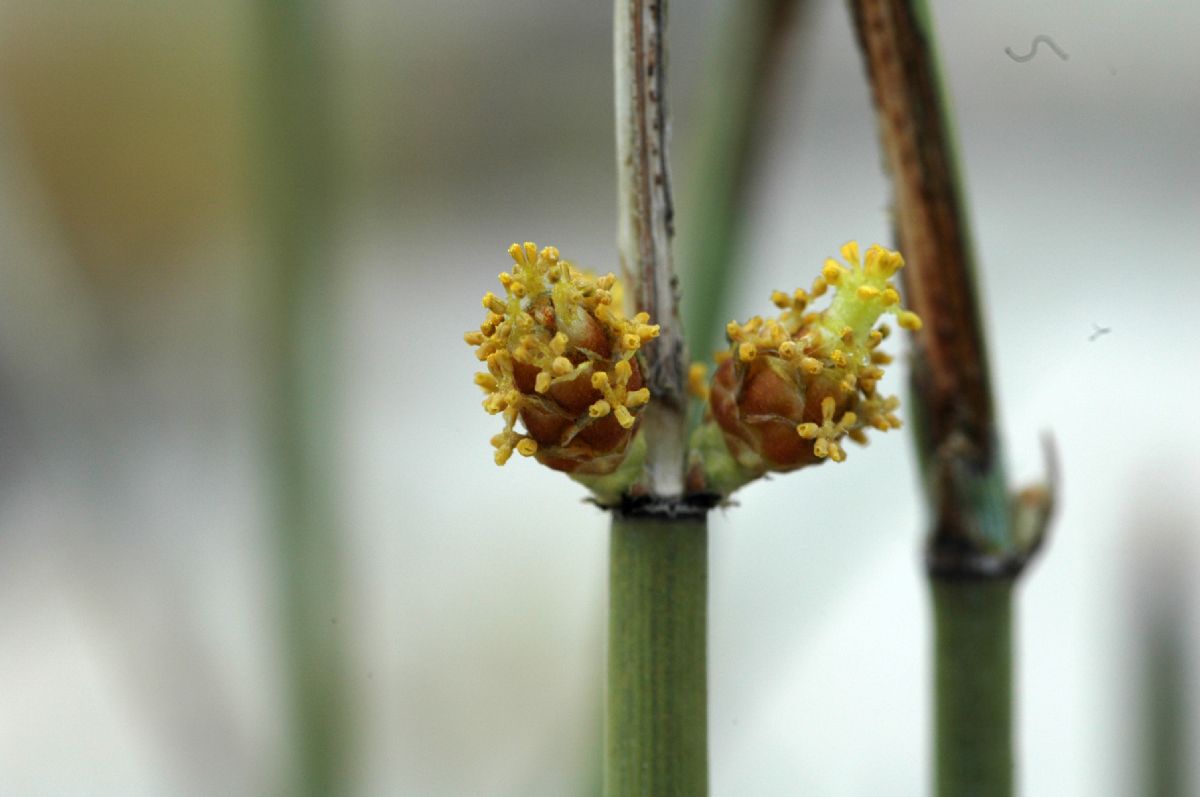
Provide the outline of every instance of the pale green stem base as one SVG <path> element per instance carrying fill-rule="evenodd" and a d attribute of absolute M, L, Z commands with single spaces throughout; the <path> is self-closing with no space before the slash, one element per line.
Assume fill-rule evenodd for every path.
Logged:
<path fill-rule="evenodd" d="M 941 797 L 1007 797 L 1013 793 L 1014 767 L 1012 717 L 1012 614 L 1013 582 L 1008 580 L 936 580 L 931 581 L 935 626 L 935 794 Z"/>
<path fill-rule="evenodd" d="M 704 797 L 708 792 L 707 737 L 707 526 L 704 520 L 673 521 L 614 519 L 611 536 L 605 777 L 604 794 L 608 797 Z"/>

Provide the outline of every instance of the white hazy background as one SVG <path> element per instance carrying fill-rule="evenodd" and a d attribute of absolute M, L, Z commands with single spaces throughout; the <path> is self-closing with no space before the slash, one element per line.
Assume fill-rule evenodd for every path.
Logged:
<path fill-rule="evenodd" d="M 285 758 L 278 567 L 266 489 L 255 245 L 247 183 L 253 36 L 244 4 L 0 0 L 0 795 L 257 795 L 278 782 Z M 460 335 L 480 322 L 479 296 L 494 285 L 513 239 L 556 244 L 571 260 L 603 270 L 615 265 L 610 8 L 602 3 L 346 0 L 328 5 L 348 206 L 339 221 L 335 295 L 338 490 L 348 589 L 344 612 L 355 704 L 358 795 L 594 795 L 601 717 L 607 523 L 572 482 L 521 459 L 497 470 L 486 439 L 497 429 L 470 380 L 476 362 Z M 1200 222 L 1199 5 L 1193 2 L 934 3 L 977 241 L 995 387 L 1013 483 L 1041 475 L 1040 436 L 1052 431 L 1062 458 L 1061 508 L 1049 548 L 1025 581 L 1019 601 L 1020 784 L 1025 795 L 1137 794 L 1146 597 L 1174 573 L 1200 569 L 1200 428 L 1196 421 Z M 834 466 L 750 486 L 712 524 L 710 614 L 711 767 L 713 795 L 914 795 L 927 788 L 930 753 L 930 621 L 919 561 L 923 523 L 909 437 L 892 433 Z M 741 317 L 764 310 L 771 289 L 801 286 L 844 240 L 889 241 L 888 196 L 866 84 L 843 3 L 815 3 L 789 41 L 748 206 L 751 219 L 728 312 Z M 674 4 L 671 29 L 676 191 L 686 199 L 701 165 L 689 159 L 718 3 Z M 1185 577 L 1178 595 L 1189 653 L 1190 727 L 1200 729 L 1200 591 Z M 1047 33 L 1071 56 L 1011 60 Z M 1112 331 L 1090 342 L 1094 322 Z"/>

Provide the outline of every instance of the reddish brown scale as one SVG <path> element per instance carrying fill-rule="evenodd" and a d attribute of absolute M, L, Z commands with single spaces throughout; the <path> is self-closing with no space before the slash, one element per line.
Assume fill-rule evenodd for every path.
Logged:
<path fill-rule="evenodd" d="M 541 446 L 548 446 L 557 445 L 570 428 L 573 422 L 572 417 L 556 409 L 549 409 L 554 406 L 548 402 L 544 402 L 542 406 L 537 406 L 532 403 L 525 404 L 520 413 L 521 420 L 530 436 Z"/>
<path fill-rule="evenodd" d="M 552 383 L 546 394 L 574 416 L 584 415 L 593 403 L 604 396 L 591 385 L 591 372 L 585 371 L 572 380 Z"/>
<path fill-rule="evenodd" d="M 841 397 L 827 381 L 818 377 L 804 385 L 803 398 L 792 378 L 775 370 L 769 358 L 759 357 L 745 365 L 742 394 L 737 395 L 737 365 L 732 357 L 719 366 L 713 380 L 710 401 L 713 416 L 724 433 L 727 445 L 735 455 L 754 452 L 763 459 L 770 470 L 787 471 L 823 461 L 814 454 L 814 441 L 800 437 L 796 428 L 799 423 L 821 424 L 823 420 L 821 401 L 832 394 L 838 402 L 834 417 L 839 417 L 857 401 L 852 397 Z"/>
<path fill-rule="evenodd" d="M 595 318 L 589 314 L 585 314 L 584 317 L 587 328 L 585 332 L 578 337 L 571 337 L 571 344 L 578 348 L 588 350 L 603 359 L 611 358 L 612 351 L 612 344 L 602 324 Z"/>
<path fill-rule="evenodd" d="M 611 414 L 594 422 L 580 432 L 577 439 L 600 451 L 610 451 L 624 444 L 636 430 L 640 422 L 640 418 L 636 419 L 634 425 L 629 430 L 621 427 L 615 416 Z"/>
<path fill-rule="evenodd" d="M 567 439 L 578 418 L 586 418 L 591 405 L 603 398 L 603 394 L 591 385 L 592 372 L 587 370 L 572 379 L 553 382 L 545 394 L 538 394 L 535 389 L 539 368 L 528 363 L 514 362 L 513 375 L 517 389 L 530 398 L 521 409 L 520 418 L 529 436 L 538 443 L 537 460 L 552 469 L 579 474 L 605 474 L 618 466 L 624 457 L 625 449 L 640 423 L 640 417 L 631 429 L 622 428 L 614 413 L 588 422 L 572 439 Z M 589 315 L 589 331 L 583 342 L 574 344 L 605 358 L 611 355 L 612 347 L 600 323 Z M 643 380 L 637 360 L 632 358 L 629 362 L 632 369 L 627 388 L 631 392 L 643 387 Z M 539 322 L 553 324 L 553 309 L 546 303 L 530 309 Z M 588 359 L 582 352 L 575 351 L 565 356 L 576 366 Z"/>

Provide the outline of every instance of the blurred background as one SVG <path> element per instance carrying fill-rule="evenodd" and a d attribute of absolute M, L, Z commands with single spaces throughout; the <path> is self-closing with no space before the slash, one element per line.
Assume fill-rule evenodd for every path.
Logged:
<path fill-rule="evenodd" d="M 327 55 L 281 111 L 267 95 L 287 83 L 288 41 L 252 3 L 0 0 L 0 795 L 245 795 L 298 793 L 314 765 L 296 752 L 299 717 L 316 718 L 342 761 L 338 793 L 369 795 L 562 795 L 598 793 L 607 522 L 573 482 L 522 459 L 497 470 L 487 442 L 498 421 L 481 411 L 464 331 L 476 327 L 511 240 L 556 244 L 572 261 L 604 271 L 616 266 L 610 5 L 604 3 L 341 0 L 313 10 L 320 23 L 303 31 Z M 1200 285 L 1199 5 L 1183 1 L 1028 2 L 934 5 L 979 250 L 994 377 L 1013 481 L 1041 476 L 1040 435 L 1052 431 L 1061 455 L 1061 505 L 1050 546 L 1026 580 L 1019 604 L 1020 782 L 1025 795 L 1188 794 L 1200 790 L 1200 491 L 1196 306 Z M 892 433 L 837 466 L 752 485 L 715 518 L 711 539 L 710 726 L 713 795 L 913 795 L 926 790 L 930 757 L 929 616 L 919 559 L 923 522 L 908 436 Z M 772 289 L 802 286 L 844 240 L 889 241 L 888 195 L 867 88 L 844 5 L 812 2 L 792 19 L 759 128 L 736 285 L 725 298 L 728 318 L 762 312 Z M 670 81 L 681 238 L 704 167 L 697 154 L 704 103 L 729 3 L 709 1 L 672 7 Z M 336 704 L 304 708 L 305 643 L 337 658 Z M 315 96 L 327 125 L 310 142 L 272 136 L 272 118 Z M 1063 51 L 1016 62 L 1037 34 L 1050 34 Z M 313 181 L 271 182 L 290 154 Z"/>

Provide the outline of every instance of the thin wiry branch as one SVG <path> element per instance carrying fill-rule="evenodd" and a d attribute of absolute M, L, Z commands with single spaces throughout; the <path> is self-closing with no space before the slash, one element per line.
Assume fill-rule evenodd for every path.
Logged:
<path fill-rule="evenodd" d="M 644 414 L 643 428 L 648 450 L 645 474 L 640 487 L 654 497 L 673 498 L 682 495 L 686 445 L 686 382 L 687 356 L 678 307 L 678 286 L 672 259 L 673 209 L 668 162 L 669 127 L 665 97 L 665 0 L 617 0 L 615 7 L 615 51 L 618 182 L 618 244 L 623 271 L 632 288 L 638 310 L 648 312 L 653 322 L 661 325 L 661 336 L 644 347 L 645 377 L 653 399 Z"/>

